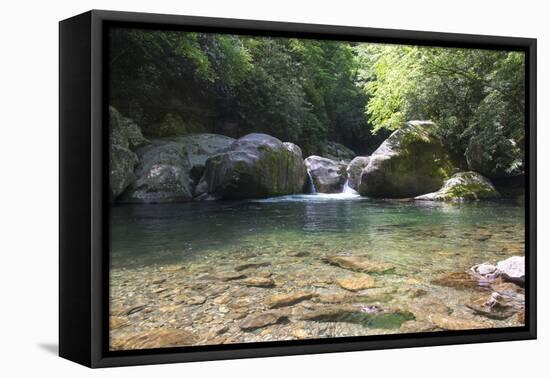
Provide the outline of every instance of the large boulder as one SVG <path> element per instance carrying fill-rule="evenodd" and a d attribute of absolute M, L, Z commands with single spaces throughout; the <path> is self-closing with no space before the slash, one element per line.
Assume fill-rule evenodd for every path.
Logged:
<path fill-rule="evenodd" d="M 449 155 L 438 136 L 436 127 L 431 121 L 409 121 L 389 136 L 370 157 L 370 161 L 361 174 L 361 180 L 358 192 L 364 196 L 380 198 L 408 198 L 435 191 L 441 188 L 445 180 L 451 176 L 453 168 Z"/>
<path fill-rule="evenodd" d="M 326 153 L 323 155 L 329 158 L 335 160 L 349 160 L 353 159 L 356 155 L 354 151 L 347 147 L 342 144 L 332 141 L 327 141 L 326 148 Z"/>
<path fill-rule="evenodd" d="M 139 165 L 136 170 L 137 179 L 133 181 L 119 201 L 124 202 L 157 203 L 170 202 L 182 202 L 193 199 L 195 185 L 202 174 L 207 158 L 228 147 L 235 139 L 224 136 L 213 134 L 194 134 L 179 137 L 155 139 L 148 145 L 138 150 Z"/>
<path fill-rule="evenodd" d="M 205 170 L 196 190 L 196 195 L 200 198 L 236 199 L 257 198 L 303 193 L 306 182 L 307 172 L 303 160 L 301 149 L 292 143 L 283 143 L 278 139 L 266 134 L 253 133 L 245 136 L 235 141 L 225 150 L 209 158 L 206 162 Z"/>
<path fill-rule="evenodd" d="M 138 162 L 138 158 L 134 150 L 148 142 L 143 136 L 138 125 L 130 119 L 121 115 L 114 107 L 110 106 L 109 111 L 110 147 L 110 190 L 111 200 L 116 199 L 130 184 L 135 178 L 134 170 Z"/>
<path fill-rule="evenodd" d="M 435 192 L 430 193 L 415 197 L 415 199 L 420 200 L 445 201 L 466 201 L 488 199 L 493 199 L 501 197 L 491 182 L 486 178 L 478 173 L 470 171 L 457 173 L 445 182 L 441 189 Z"/>
<path fill-rule="evenodd" d="M 352 189 L 357 190 L 359 186 L 363 169 L 367 166 L 371 157 L 359 156 L 353 159 L 348 165 L 347 169 L 348 177 L 348 184 Z"/>
<path fill-rule="evenodd" d="M 345 183 L 347 179 L 347 165 L 342 161 L 333 160 L 323 157 L 313 155 L 305 159 L 305 164 L 310 175 L 317 192 L 324 193 L 338 193 L 342 192 Z"/>

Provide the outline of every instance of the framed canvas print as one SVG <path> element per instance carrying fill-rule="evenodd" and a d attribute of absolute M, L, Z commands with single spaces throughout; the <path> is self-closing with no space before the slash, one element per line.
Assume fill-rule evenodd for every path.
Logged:
<path fill-rule="evenodd" d="M 536 338 L 536 204 L 535 179 L 536 41 L 532 39 L 101 11 L 92 11 L 60 22 L 60 356 L 91 367 L 98 367 L 527 339 Z"/>

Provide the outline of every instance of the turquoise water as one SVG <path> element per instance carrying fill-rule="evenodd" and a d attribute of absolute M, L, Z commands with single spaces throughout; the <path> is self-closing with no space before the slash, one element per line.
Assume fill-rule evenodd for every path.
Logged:
<path fill-rule="evenodd" d="M 111 345 L 113 349 L 143 348 L 142 340 L 154 339 L 156 347 L 174 343 L 174 337 L 185 337 L 174 345 L 199 345 L 435 331 L 454 329 L 509 327 L 521 325 L 517 306 L 508 318 L 491 319 L 472 311 L 471 306 L 486 301 L 492 290 L 509 290 L 477 285 L 445 283 L 447 274 L 465 274 L 472 266 L 486 261 L 494 263 L 511 256 L 524 254 L 524 207 L 510 202 L 487 202 L 454 204 L 418 201 L 414 202 L 371 200 L 349 193 L 332 195 L 297 195 L 270 199 L 233 202 L 196 202 L 173 204 L 116 206 L 112 210 L 111 272 L 110 277 Z M 392 270 L 382 274 L 362 273 L 328 263 L 333 255 L 353 256 L 393 266 Z M 276 310 L 270 306 L 274 296 L 302 295 L 306 297 Z M 346 287 L 345 280 L 354 284 L 367 281 L 366 286 L 358 289 Z M 264 322 L 267 314 L 268 321 L 251 330 L 249 323 Z M 515 287 L 521 306 L 523 288 Z"/>
<path fill-rule="evenodd" d="M 220 255 L 232 253 L 258 253 L 266 256 L 303 251 L 314 254 L 361 251 L 388 261 L 412 267 L 420 263 L 437 263 L 443 266 L 445 261 L 431 261 L 442 250 L 455 253 L 448 263 L 449 268 L 462 268 L 466 264 L 495 259 L 504 254 L 523 252 L 524 230 L 524 207 L 509 202 L 487 202 L 456 204 L 422 201 L 408 202 L 371 200 L 351 195 L 320 195 L 291 196 L 269 199 L 238 202 L 196 202 L 173 204 L 119 206 L 112 208 L 112 268 L 170 264 L 188 262 L 209 255 Z"/>

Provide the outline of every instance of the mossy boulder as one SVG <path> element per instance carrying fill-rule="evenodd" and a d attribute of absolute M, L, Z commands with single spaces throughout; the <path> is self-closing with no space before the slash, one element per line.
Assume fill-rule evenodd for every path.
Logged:
<path fill-rule="evenodd" d="M 357 190 L 359 186 L 363 169 L 367 166 L 371 157 L 359 156 L 353 159 L 348 165 L 347 169 L 348 177 L 348 184 L 352 189 Z"/>
<path fill-rule="evenodd" d="M 312 155 L 305 159 L 305 164 L 313 182 L 313 184 L 317 192 L 324 193 L 338 193 L 342 192 L 345 183 L 347 179 L 347 164 L 342 161 L 338 161 L 318 156 Z"/>
<path fill-rule="evenodd" d="M 413 197 L 438 190 L 448 178 L 452 175 L 454 168 L 448 153 L 437 134 L 437 127 L 431 121 L 409 121 L 389 136 L 370 157 L 369 163 L 362 172 L 360 185 L 358 190 L 361 195 L 378 198 L 406 198 Z"/>
<path fill-rule="evenodd" d="M 467 201 L 489 199 L 493 199 L 501 197 L 491 182 L 486 178 L 480 174 L 472 171 L 467 172 L 458 172 L 445 182 L 441 189 L 435 192 L 415 197 L 415 199 L 420 200 L 445 201 Z"/>
<path fill-rule="evenodd" d="M 279 139 L 265 134 L 253 133 L 245 136 L 232 143 L 226 150 L 207 159 L 204 173 L 196 189 L 196 193 L 199 198 L 241 199 L 252 198 L 260 198 L 300 193 L 304 191 L 307 173 L 300 148 L 292 143 L 283 143 Z"/>
<path fill-rule="evenodd" d="M 129 118 L 122 116 L 115 107 L 109 106 L 110 151 L 110 194 L 112 200 L 117 198 L 130 184 L 135 178 L 134 171 L 138 162 L 138 158 L 134 150 L 143 145 L 149 142 L 144 138 L 138 125 Z"/>
<path fill-rule="evenodd" d="M 224 136 L 213 134 L 194 134 L 178 137 L 153 139 L 150 144 L 136 151 L 139 159 L 139 164 L 136 170 L 136 178 L 121 197 L 119 202 L 157 203 L 190 201 L 193 197 L 195 186 L 202 174 L 207 159 L 214 154 L 228 147 L 235 139 Z"/>

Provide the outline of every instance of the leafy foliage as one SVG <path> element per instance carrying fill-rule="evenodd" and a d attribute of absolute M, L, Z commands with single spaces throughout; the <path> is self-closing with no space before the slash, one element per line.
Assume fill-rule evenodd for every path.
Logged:
<path fill-rule="evenodd" d="M 430 119 L 438 124 L 441 137 L 459 165 L 470 168 L 491 176 L 510 175 L 522 170 L 524 134 L 524 55 L 516 52 L 373 44 L 288 38 L 275 38 L 184 32 L 126 29 L 112 29 L 110 37 L 110 103 L 143 126 L 144 135 L 159 136 L 185 132 L 213 132 L 238 137 L 250 132 L 264 132 L 299 145 L 306 155 L 325 153 L 327 139 L 338 142 L 352 148 L 357 154 L 369 154 L 391 133 L 409 119 Z"/>
<path fill-rule="evenodd" d="M 522 53 L 473 49 L 458 49 L 370 44 L 357 47 L 359 57 L 363 63 L 361 71 L 362 86 L 369 97 L 366 112 L 375 131 L 385 128 L 391 130 L 398 129 L 405 120 L 416 119 L 429 119 L 437 123 L 443 141 L 453 154 L 459 165 L 466 166 L 492 177 L 515 174 L 521 171 L 524 152 L 524 57 Z"/>

